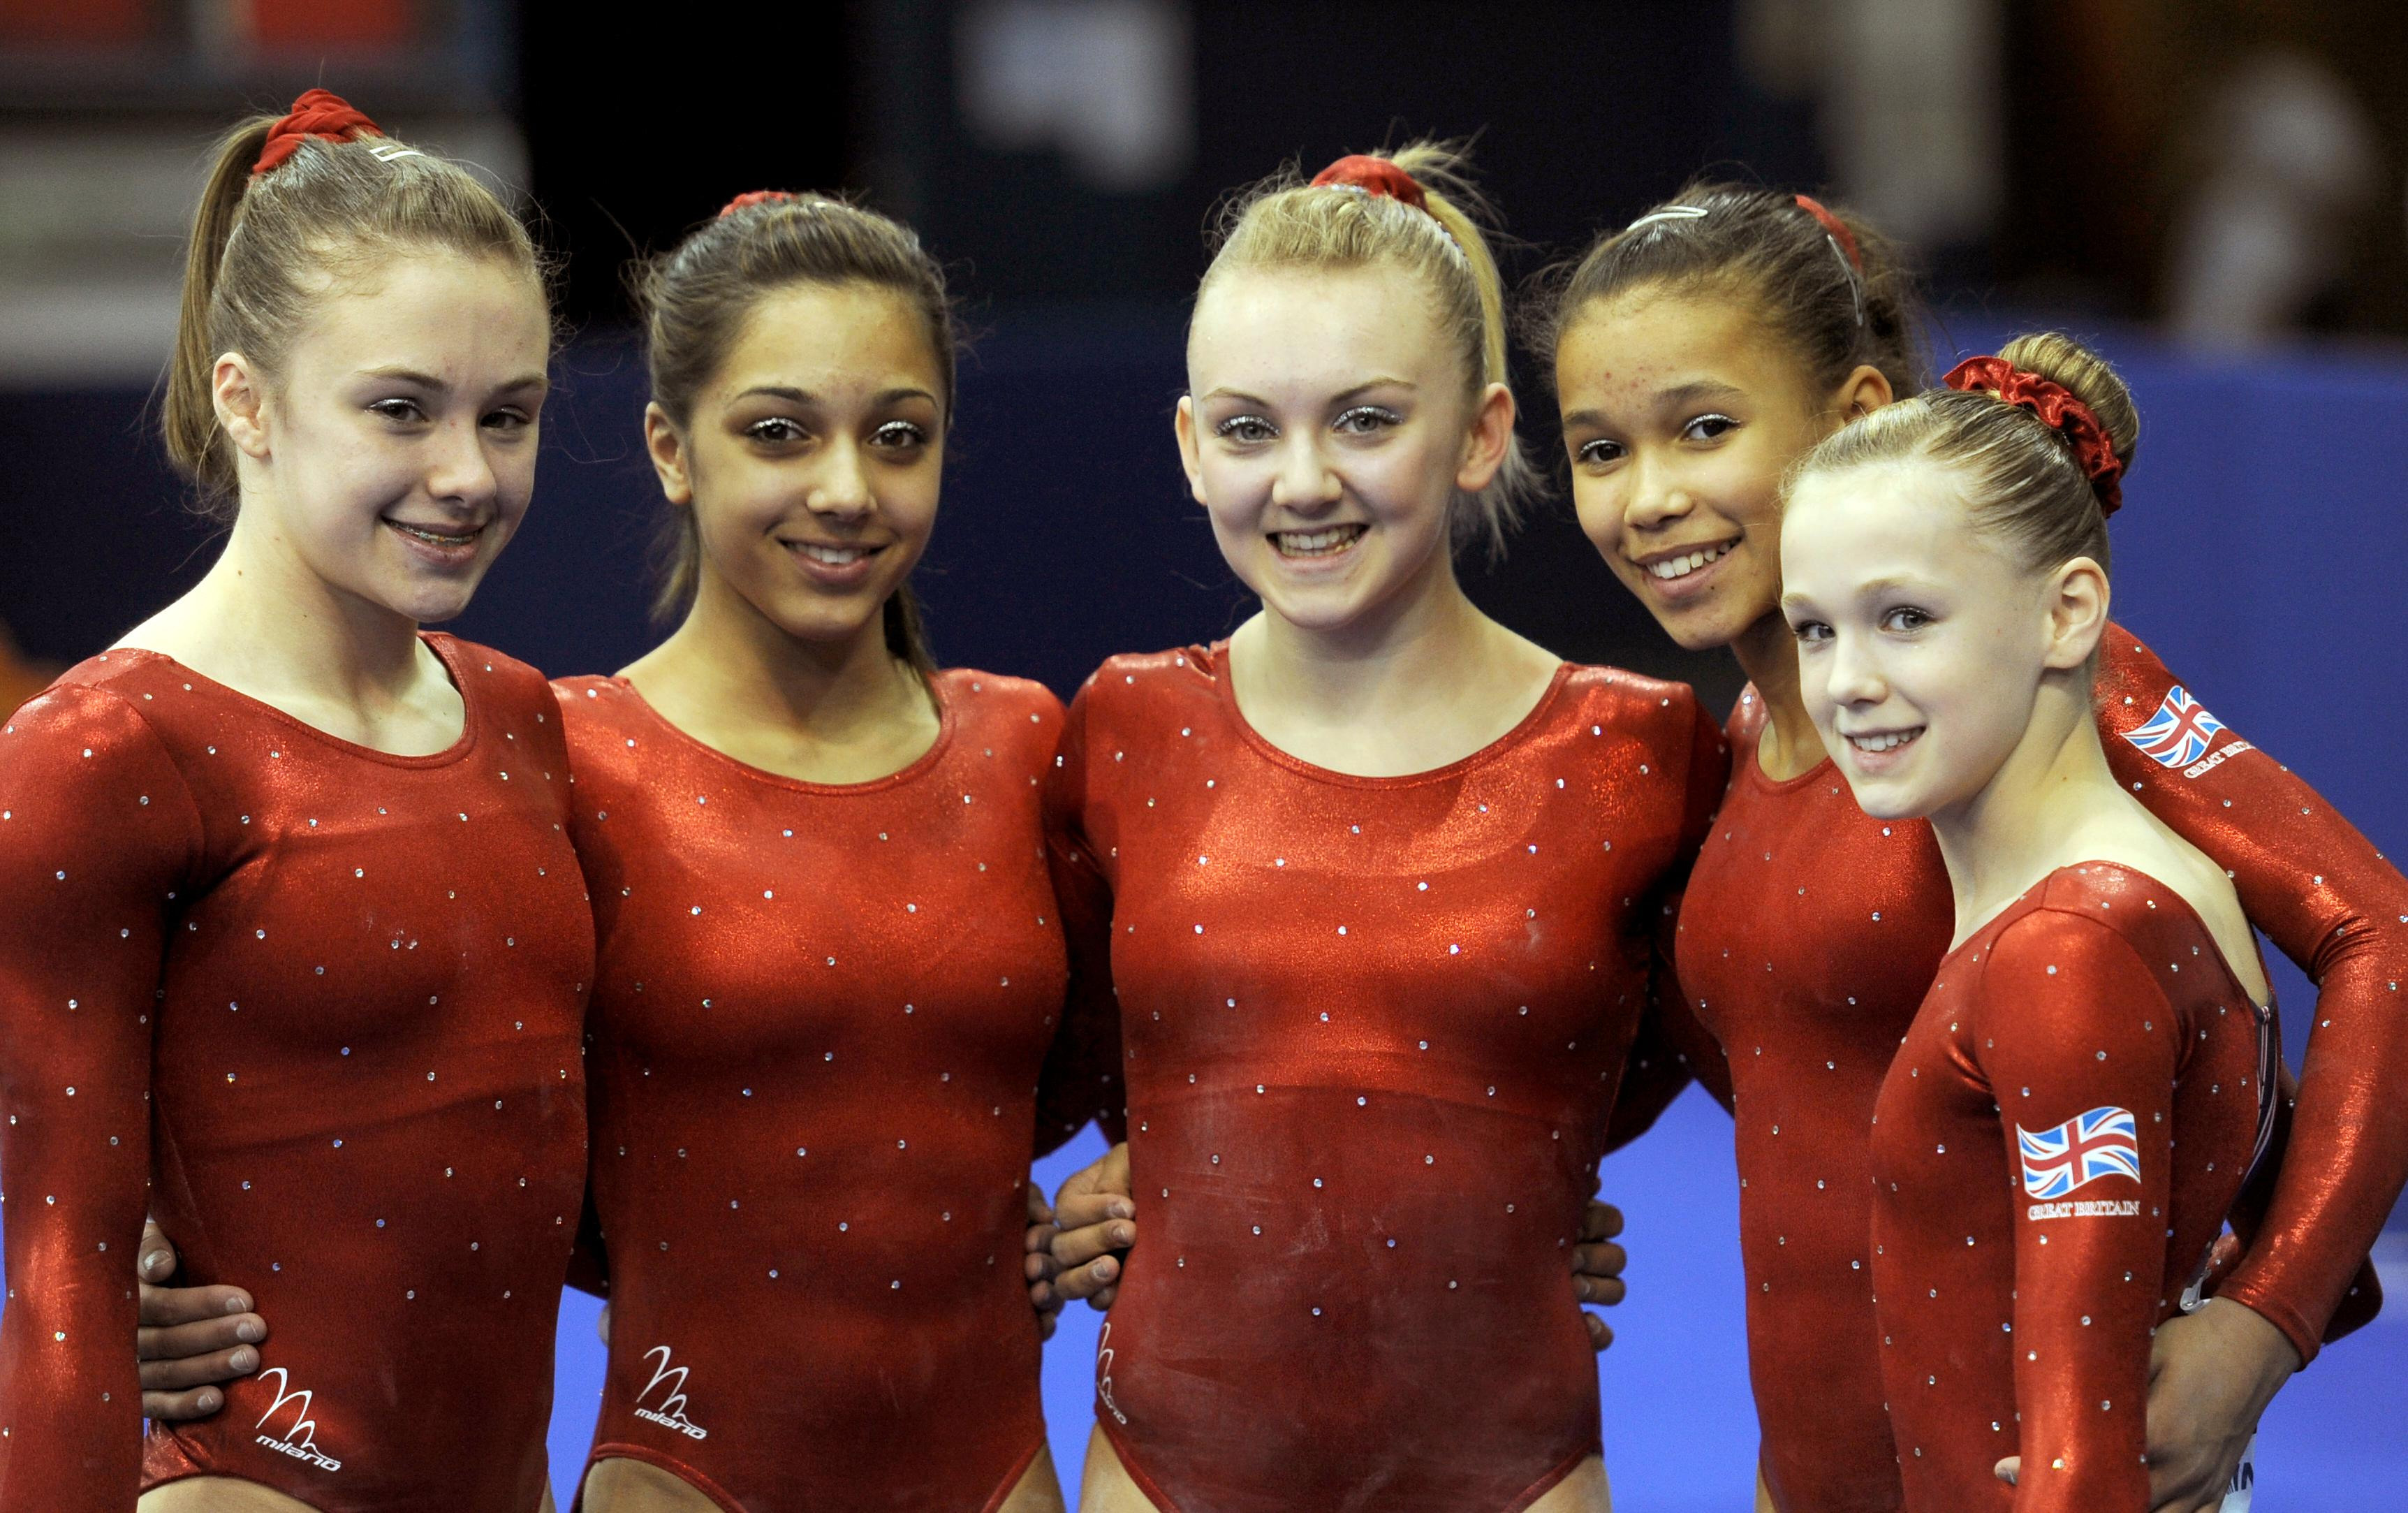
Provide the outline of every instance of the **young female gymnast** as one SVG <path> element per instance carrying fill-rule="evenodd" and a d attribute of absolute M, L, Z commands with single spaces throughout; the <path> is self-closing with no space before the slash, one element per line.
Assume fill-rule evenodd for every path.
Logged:
<path fill-rule="evenodd" d="M 165 415 L 167 447 L 231 528 L 201 584 L 18 712 L 0 734 L 0 948 L 9 1301 L 0 1331 L 0 1506 L 104 1510 L 159 1509 L 535 1508 L 543 1504 L 555 1310 L 584 1176 L 585 1110 L 579 1038 L 594 958 L 590 915 L 568 837 L 568 774 L 556 703 L 538 673 L 497 654 L 418 628 L 460 613 L 528 506 L 552 334 L 538 256 L 519 222 L 463 169 L 388 137 L 338 98 L 313 89 L 284 118 L 251 120 L 225 137 L 196 217 Z M 208 1424 L 154 1425 L 145 1454 L 126 1268 L 149 1204 L 199 1283 L 233 1283 L 276 1306 L 282 1327 L 265 1371 L 225 1390 L 226 1412 Z"/>
<path fill-rule="evenodd" d="M 2146 1513 L 2155 1504 L 2143 1446 L 2152 1332 L 2197 1302 L 2214 1243 L 2272 1122 L 2279 1040 L 2248 917 L 2223 870 L 2131 796 L 2109 764 L 2093 709 L 2091 671 L 2110 627 L 2107 530 L 2139 428 L 2128 394 L 2106 364 L 2064 337 L 2023 338 L 1951 373 L 1948 388 L 1871 413 L 1815 446 L 1790 479 L 1782 543 L 1783 611 L 1799 646 L 1800 692 L 1826 748 L 1870 819 L 1928 819 L 1955 896 L 1954 940 L 1882 1083 L 1872 1133 L 1872 1267 L 1885 1385 L 1909 1510 L 2002 1509 Z M 2019 1454 L 2019 1483 L 2002 1486 L 1993 1467 Z"/>
<path fill-rule="evenodd" d="M 1867 817 L 1846 792 L 1798 694 L 1796 648 L 1778 612 L 1781 472 L 1835 426 L 1915 387 L 1920 347 L 1904 278 L 1889 247 L 1867 226 L 1790 195 L 1701 184 L 1591 249 L 1545 311 L 1575 499 L 1584 527 L 1615 571 L 1684 647 L 1730 646 L 1753 682 L 1731 718 L 1735 775 L 1688 891 L 1678 947 L 1683 987 L 1723 1049 L 1735 1092 L 1751 1350 L 1767 1502 L 1785 1511 L 1896 1507 L 1899 1484 L 1884 1403 L 1869 1275 L 1869 1133 L 1876 1091 L 1950 938 L 1946 878 L 1927 826 Z M 2160 1502 L 2186 1510 L 2217 1499 L 2265 1404 L 2327 1333 L 2363 1316 L 2377 1295 L 2359 1263 L 2408 1171 L 2408 1137 L 2372 1112 L 2403 1074 L 2408 1041 L 2390 987 L 2408 966 L 2408 884 L 2302 783 L 2213 720 L 2128 631 L 2104 638 L 2096 709 L 2108 756 L 2125 788 L 2231 872 L 2253 919 L 2322 987 L 2292 1150 L 2264 1228 L 2214 1304 L 2159 1333 L 2151 1453 Z M 1693 1047 L 1690 1063 L 1718 1080 L 1723 1058 L 1710 1043 Z"/>
<path fill-rule="evenodd" d="M 1607 1506 L 1594 1362 L 1564 1277 L 1629 1044 L 1649 994 L 1654 942 L 1725 771 L 1720 737 L 1684 687 L 1562 662 L 1477 612 L 1455 580 L 1454 550 L 1498 539 L 1522 484 L 1496 274 L 1447 151 L 1420 146 L 1257 186 L 1234 209 L 1194 310 L 1177 430 L 1188 478 L 1230 566 L 1264 605 L 1224 643 L 1109 660 L 1072 704 L 1054 793 L 1084 865 L 1111 888 L 1111 946 L 1125 1051 L 1129 1174 L 1155 1217 L 1119 1286 L 1101 1352 L 1084 1505 L 1094 1509 L 1593 1509 Z"/>

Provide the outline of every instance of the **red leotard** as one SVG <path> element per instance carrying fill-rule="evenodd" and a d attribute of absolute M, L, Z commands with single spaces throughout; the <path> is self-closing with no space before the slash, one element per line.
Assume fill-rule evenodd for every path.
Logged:
<path fill-rule="evenodd" d="M 1058 800 L 1113 893 L 1111 960 L 1125 1043 L 1132 1178 L 1150 1227 L 1126 1269 L 1098 1358 L 1098 1419 L 1130 1475 L 1162 1508 L 1216 1513 L 1362 1509 L 1487 1513 L 1526 1506 L 1599 1447 L 1596 1365 L 1566 1275 L 1613 1093 L 1649 992 L 1655 925 L 1724 780 L 1721 740 L 1686 688 L 1605 669 L 1564 666 L 1537 707 L 1512 733 L 1459 763 L 1414 776 L 1364 779 L 1315 768 L 1274 749 L 1240 715 L 1219 646 L 1110 660 L 1077 699 L 1064 740 Z"/>
<path fill-rule="evenodd" d="M 576 775 L 574 835 L 595 895 L 600 953 L 592 1025 L 594 1193 L 610 1268 L 612 1355 L 594 1451 L 666 1466 L 735 1513 L 835 1508 L 979 1509 L 999 1504 L 1042 1445 L 1038 1334 L 1021 1273 L 1029 1159 L 1082 1124 L 1089 1104 L 1039 1117 L 1037 1089 L 1064 1010 L 1067 958 L 1042 829 L 1040 785 L 1063 724 L 1060 701 L 1036 683 L 958 670 L 934 678 L 942 730 L 929 751 L 893 777 L 833 787 L 784 778 L 738 762 L 671 727 L 624 680 L 583 678 L 559 684 Z"/>
<path fill-rule="evenodd" d="M 0 1506 L 123 1511 L 147 1484 L 206 1474 L 251 1479 L 320 1508 L 533 1510 L 543 1495 L 556 1308 L 584 1174 L 585 1108 L 579 1041 L 593 956 L 591 914 L 566 833 L 567 768 L 553 697 L 535 670 L 478 646 L 430 634 L 466 706 L 461 741 L 431 756 L 393 756 L 337 740 L 148 651 L 117 650 L 81 664 L 14 716 L 0 742 L 0 1024 L 5 1026 L 7 1309 L 0 1328 Z M 132 1359 L 136 1307 L 128 1271 L 148 1201 L 194 1283 L 239 1283 L 277 1322 L 261 1375 L 228 1385 L 224 1410 L 200 1422 L 153 1425 L 145 1456 Z"/>
<path fill-rule="evenodd" d="M 1868 1136 L 1880 1082 L 1944 952 L 1954 918 L 1949 884 L 1927 824 L 1867 817 L 1828 761 L 1784 784 L 1769 780 L 1756 762 L 1763 714 L 1751 691 L 1731 718 L 1735 775 L 1687 889 L 1677 944 L 1681 983 L 1725 1052 L 1736 1105 L 1750 1353 L 1768 1489 L 1784 1513 L 1859 1513 L 1898 1507 L 1900 1495 L 1881 1384 L 1869 1278 Z M 2176 684 L 2156 656 L 2119 627 L 2106 640 L 2096 692 L 2110 767 L 2149 809 L 2230 872 L 2251 918 L 2321 987 L 2309 1097 L 2300 1102 L 2271 1220 L 2218 1293 L 2254 1306 L 2311 1357 L 2321 1336 L 2362 1322 L 2380 1298 L 2370 1283 L 2345 1296 L 2408 1167 L 2408 1134 L 2379 1114 L 2380 1089 L 2408 1076 L 2408 1022 L 2393 1012 L 2408 950 L 2408 884 L 2301 782 L 2226 729 L 2212 740 L 2214 766 L 2195 775 L 2161 766 L 2124 735 L 2146 724 Z"/>
<path fill-rule="evenodd" d="M 2272 1116 L 2272 1015 L 2256 1010 L 2189 904 L 2150 876 L 2097 860 L 2055 872 L 1949 954 L 1884 1080 L 1872 1135 L 1873 1259 L 1882 1363 L 1908 1509 L 1949 1513 L 1988 1507 L 2026 1513 L 2146 1513 L 2151 1505 L 2144 1450 L 2151 1335 L 2198 1279 Z M 2023 1468 L 2014 1489 L 1995 1479 L 1995 1462 L 2019 1453 Z"/>

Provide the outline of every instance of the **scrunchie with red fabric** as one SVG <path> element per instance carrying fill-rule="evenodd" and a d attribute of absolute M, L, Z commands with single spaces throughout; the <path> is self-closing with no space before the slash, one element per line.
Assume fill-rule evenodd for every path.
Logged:
<path fill-rule="evenodd" d="M 1988 391 L 2005 403 L 2030 410 L 2067 440 L 2098 496 L 2103 515 L 2111 515 L 2121 506 L 2120 477 L 2123 468 L 2110 434 L 2094 411 L 2061 385 L 2038 374 L 2017 368 L 2000 356 L 1980 356 L 1963 360 L 1943 378 L 1944 387 L 1967 392 Z"/>
<path fill-rule="evenodd" d="M 1392 198 L 1427 213 L 1426 195 L 1419 182 L 1390 160 L 1364 154 L 1353 154 L 1338 159 L 1312 179 L 1312 186 L 1352 187 L 1371 195 Z"/>
<path fill-rule="evenodd" d="M 738 195 L 726 204 L 718 213 L 720 219 L 757 205 L 788 202 L 797 197 L 790 192 L 774 190 L 758 190 Z"/>
<path fill-rule="evenodd" d="M 382 136 L 381 130 L 370 118 L 330 91 L 314 87 L 296 98 L 288 113 L 273 124 L 251 173 L 254 178 L 264 175 L 286 161 L 307 139 L 315 138 L 337 142 L 354 140 L 362 134 Z"/>

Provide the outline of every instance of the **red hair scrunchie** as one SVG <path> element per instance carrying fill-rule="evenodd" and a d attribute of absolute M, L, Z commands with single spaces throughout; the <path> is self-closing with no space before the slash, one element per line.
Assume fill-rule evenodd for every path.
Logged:
<path fill-rule="evenodd" d="M 790 192 L 774 190 L 757 190 L 738 195 L 728 202 L 718 213 L 719 219 L 758 205 L 793 201 L 796 196 Z"/>
<path fill-rule="evenodd" d="M 355 140 L 360 135 L 385 135 L 372 120 L 339 96 L 322 88 L 312 88 L 296 98 L 288 113 L 273 124 L 251 173 L 253 179 L 265 174 L 290 158 L 306 140 L 315 138 L 337 142 Z"/>
<path fill-rule="evenodd" d="M 1854 235 L 1842 221 L 1816 199 L 1804 194 L 1797 194 L 1793 197 L 1796 204 L 1817 221 L 1840 247 L 1852 268 L 1860 273 L 1864 268 L 1858 243 Z"/>
<path fill-rule="evenodd" d="M 2029 410 L 2066 439 L 2098 496 L 2103 516 L 2114 513 L 2121 504 L 2120 478 L 2124 466 L 2116 454 L 2113 439 L 2094 411 L 2063 386 L 2038 374 L 2014 368 L 2007 360 L 1994 355 L 1965 359 L 1949 371 L 1942 382 L 1945 387 L 1965 392 L 1988 391 L 2007 404 Z"/>
<path fill-rule="evenodd" d="M 1314 187 L 1351 187 L 1374 195 L 1392 198 L 1427 213 L 1426 195 L 1418 181 L 1390 160 L 1365 154 L 1353 154 L 1337 159 L 1311 180 Z"/>

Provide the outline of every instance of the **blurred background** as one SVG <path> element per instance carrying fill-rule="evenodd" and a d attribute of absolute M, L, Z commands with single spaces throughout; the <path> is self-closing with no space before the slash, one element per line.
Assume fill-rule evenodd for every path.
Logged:
<path fill-rule="evenodd" d="M 172 335 L 185 229 L 210 137 L 238 115 L 322 82 L 403 137 L 472 163 L 537 209 L 562 255 L 566 325 L 535 512 L 460 629 L 559 674 L 613 670 L 649 645 L 645 554 L 659 500 L 635 442 L 645 389 L 621 272 L 745 189 L 843 189 L 915 223 L 952 269 L 979 340 L 966 368 L 943 526 L 919 577 L 940 656 L 1073 686 L 1106 654 L 1216 638 L 1248 612 L 1178 474 L 1170 437 L 1184 311 L 1215 198 L 1258 175 L 1424 133 L 1472 137 L 1525 276 L 1710 171 L 1843 199 L 1921 250 L 1950 354 L 2043 323 L 2099 339 L 2134 380 L 2149 437 L 2118 525 L 2118 608 L 2221 716 L 2304 773 L 2382 845 L 2408 849 L 2408 800 L 2390 775 L 2408 737 L 2398 663 L 2408 636 L 2408 8 L 2392 0 L 913 0 L 627 20 L 554 0 L 0 0 L 0 425 L 9 550 L 0 553 L 0 702 L 10 705 L 164 602 L 208 566 L 215 547 L 163 461 L 150 404 Z M 1631 1218 L 1632 1291 L 1603 1364 L 1609 1459 L 1625 1510 L 1745 1507 L 1753 1466 L 1727 1120 L 1694 1093 L 1605 1174 Z M 2299 1378 L 2269 1415 L 2259 1463 L 2265 1509 L 2396 1508 L 2408 1489 L 2408 1221 L 2396 1216 L 2383 1249 L 2394 1310 Z M 1558 502 L 1471 586 L 1495 613 L 1563 654 L 1692 680 L 1719 707 L 1737 691 L 1728 662 L 1678 655 L 1608 575 Z M 590 1302 L 564 1311 L 555 1471 L 566 1488 L 591 1432 L 600 1372 Z M 1087 1420 L 1094 1318 L 1081 1312 L 1048 1351 L 1056 1453 L 1074 1482 Z M 2282 968 L 2293 1061 L 2303 1050 L 2311 990 Z M 1528 439 L 1549 451 L 1545 386 L 1523 373 Z M 1048 1183 L 1093 1152 L 1085 1143 L 1048 1164 Z"/>

